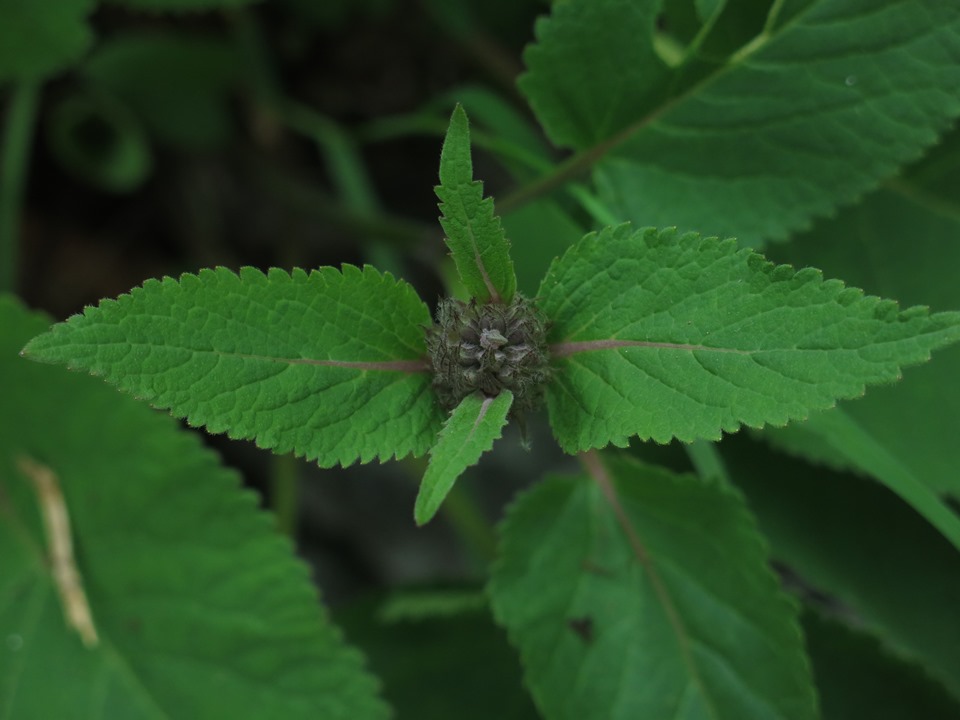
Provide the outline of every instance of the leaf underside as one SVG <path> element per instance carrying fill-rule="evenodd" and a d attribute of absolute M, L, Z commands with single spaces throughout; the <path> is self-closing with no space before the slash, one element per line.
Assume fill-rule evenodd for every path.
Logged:
<path fill-rule="evenodd" d="M 454 111 L 441 153 L 440 170 L 440 185 L 434 189 L 441 202 L 440 208 L 443 214 L 439 221 L 446 234 L 446 240 L 464 285 L 473 297 L 482 302 L 501 302 L 507 304 L 512 300 L 517 284 L 514 268 L 509 252 L 509 244 L 499 218 L 494 213 L 493 198 L 483 198 L 483 184 L 473 179 L 468 118 L 459 104 Z"/>
<path fill-rule="evenodd" d="M 898 380 L 901 366 L 926 361 L 932 350 L 960 339 L 960 313 L 931 314 L 922 306 L 901 311 L 895 302 L 868 296 L 835 280 L 823 280 L 820 271 L 772 265 L 750 249 L 737 249 L 735 242 L 653 229 L 635 230 L 627 224 L 587 236 L 554 263 L 539 289 L 540 307 L 553 323 L 550 336 L 555 374 L 546 394 L 551 423 L 559 443 L 570 453 L 612 443 L 624 447 L 632 435 L 657 441 L 715 439 L 742 426 L 782 425 L 834 405 L 837 399 L 862 396 L 865 385 Z"/>
<path fill-rule="evenodd" d="M 554 142 L 583 151 L 594 167 L 601 196 L 616 216 L 643 224 L 676 225 L 688 230 L 711 228 L 753 246 L 785 237 L 865 193 L 935 143 L 960 110 L 960 5 L 940 0 L 811 0 L 788 12 L 749 48 L 713 68 L 695 84 L 670 93 L 656 90 L 673 78 L 653 53 L 653 36 L 659 3 L 634 3 L 621 0 L 572 0 L 554 5 L 551 18 L 536 25 L 538 41 L 524 56 L 530 71 L 519 84 Z"/>
<path fill-rule="evenodd" d="M 31 358 L 86 370 L 130 393 L 210 431 L 255 440 L 259 446 L 282 453 L 292 451 L 324 466 L 424 454 L 432 442 L 443 418 L 433 396 L 426 367 L 423 328 L 430 323 L 429 311 L 410 286 L 372 269 L 344 265 L 342 272 L 328 267 L 313 272 L 270 270 L 268 274 L 246 267 L 238 275 L 224 268 L 147 282 L 142 287 L 67 320 L 31 342 L 23 352 Z"/>
<path fill-rule="evenodd" d="M 376 697 L 377 682 L 363 670 L 361 656 L 344 645 L 337 629 L 328 622 L 306 567 L 295 559 L 288 541 L 276 534 L 273 516 L 258 509 L 258 497 L 241 489 L 238 474 L 225 469 L 194 433 L 184 432 L 171 417 L 159 414 L 89 377 L 26 361 L 16 355 L 26 340 L 46 328 L 49 321 L 8 299 L 0 299 L 0 375 L 4 383 L 4 400 L 0 405 L 0 621 L 4 642 L 0 664 L 0 718 L 58 718 L 91 717 L 136 719 L 225 717 L 254 720 L 270 717 L 373 719 L 388 717 L 387 707 Z M 86 594 L 99 643 L 88 649 L 65 621 L 50 562 L 50 536 L 42 522 L 39 495 L 19 467 L 25 457 L 50 469 L 58 478 L 72 531 L 75 565 Z"/>
<path fill-rule="evenodd" d="M 423 525 L 433 517 L 458 478 L 467 468 L 477 463 L 482 454 L 492 448 L 494 441 L 500 437 L 513 401 L 513 394 L 508 390 L 504 390 L 495 398 L 488 398 L 479 393 L 468 396 L 455 408 L 446 422 L 436 444 L 431 448 L 429 464 L 422 480 L 415 507 L 415 518 L 418 525 Z"/>
<path fill-rule="evenodd" d="M 493 571 L 490 588 L 494 613 L 520 651 L 527 682 L 545 718 L 556 720 L 659 718 L 733 720 L 816 717 L 815 697 L 795 611 L 767 564 L 765 547 L 739 495 L 717 484 L 648 467 L 631 460 L 604 456 L 593 472 L 606 478 L 599 484 L 586 477 L 551 478 L 521 498 L 511 510 L 503 526 L 500 557 Z"/>

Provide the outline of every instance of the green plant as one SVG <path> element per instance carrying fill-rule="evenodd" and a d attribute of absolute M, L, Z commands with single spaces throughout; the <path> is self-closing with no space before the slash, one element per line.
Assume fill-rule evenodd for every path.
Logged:
<path fill-rule="evenodd" d="M 960 694 L 955 605 L 960 528 L 956 480 L 910 445 L 888 440 L 916 422 L 937 443 L 936 422 L 957 428 L 956 347 L 943 353 L 914 391 L 843 404 L 960 339 L 960 315 L 878 298 L 811 269 L 770 262 L 754 249 L 797 233 L 922 154 L 960 111 L 950 90 L 960 78 L 960 11 L 932 0 L 775 2 L 758 14 L 750 2 L 638 2 L 567 0 L 539 23 L 520 84 L 551 141 L 575 152 L 555 166 L 537 149 L 479 132 L 479 144 L 500 150 L 527 185 L 495 206 L 474 176 L 467 115 L 458 105 L 450 120 L 440 160 L 441 221 L 462 292 L 440 301 L 434 319 L 412 285 L 368 265 L 314 270 L 213 269 L 155 280 L 51 327 L 10 299 L 0 304 L 9 406 L 0 445 L 4 476 L 21 479 L 0 485 L 0 548 L 12 548 L 2 620 L 32 630 L 25 641 L 71 669 L 67 693 L 42 694 L 47 666 L 22 652 L 0 686 L 0 709 L 66 717 L 79 702 L 110 716 L 385 717 L 372 677 L 311 600 L 307 581 L 234 478 L 170 421 L 84 377 L 25 362 L 16 355 L 85 371 L 196 426 L 329 467 L 428 455 L 413 513 L 423 525 L 440 511 L 459 477 L 491 449 L 511 418 L 524 425 L 545 405 L 552 435 L 581 471 L 549 476 L 516 498 L 503 520 L 485 594 L 446 592 L 416 596 L 400 616 L 457 617 L 464 637 L 482 638 L 486 605 L 519 652 L 525 684 L 544 718 L 769 718 L 954 716 Z M 772 253 L 806 263 L 808 250 L 834 268 L 874 256 L 881 269 L 912 261 L 900 231 L 956 230 L 955 199 L 935 195 L 952 165 L 935 157 L 903 172 L 838 219 Z M 955 273 L 956 252 L 949 248 L 913 283 Z M 854 225 L 870 221 L 878 247 L 850 248 Z M 687 229 L 708 226 L 740 239 L 707 238 Z M 37 537 L 56 549 L 47 575 Z M 197 582 L 215 613 L 193 607 Z M 746 426 L 765 443 L 726 437 Z M 510 655 L 490 649 L 502 667 L 513 672 Z M 579 222 L 597 228 L 568 243 Z M 960 303 L 951 285 L 936 304 Z M 887 561 L 897 572 L 895 583 L 876 568 Z M 521 698 L 512 709 L 521 717 L 534 712 Z M 900 297 L 923 296 L 892 280 Z M 591 169 L 592 187 L 574 182 Z"/>

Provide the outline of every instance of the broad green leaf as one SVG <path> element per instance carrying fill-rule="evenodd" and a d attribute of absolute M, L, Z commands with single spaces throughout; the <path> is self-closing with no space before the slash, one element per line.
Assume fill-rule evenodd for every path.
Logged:
<path fill-rule="evenodd" d="M 423 328 L 431 322 L 428 310 L 411 287 L 367 266 L 363 270 L 345 264 L 342 271 L 327 267 L 314 272 L 244 269 L 238 275 L 224 268 L 146 282 L 143 286 L 61 323 L 29 344 L 24 354 L 37 360 L 60 363 L 98 375 L 122 389 L 214 433 L 227 432 L 232 438 L 254 438 L 259 446 L 283 453 L 292 451 L 324 466 L 424 454 L 435 437 L 443 417 L 432 395 L 426 364 Z"/>
<path fill-rule="evenodd" d="M 468 118 L 459 104 L 454 110 L 441 154 L 440 169 L 440 185 L 435 189 L 443 215 L 440 221 L 447 236 L 446 240 L 463 282 L 472 296 L 483 302 L 496 302 L 509 303 L 516 289 L 516 279 L 507 241 L 499 219 L 495 214 L 492 198 L 483 199 L 483 183 L 473 180 Z"/>
<path fill-rule="evenodd" d="M 0 82 L 12 80 L 38 80 L 57 73 L 80 58 L 94 39 L 86 18 L 96 5 L 95 0 L 46 0 L 39 2 L 20 0 L 0 0 Z"/>
<path fill-rule="evenodd" d="M 803 625 L 821 701 L 823 720 L 848 720 L 852 718 L 869 718 L 873 720 L 950 720 L 960 717 L 960 706 L 941 685 L 933 681 L 918 668 L 886 651 L 874 638 L 808 611 L 803 617 Z"/>
<path fill-rule="evenodd" d="M 628 0 L 569 0 L 554 5 L 550 18 L 540 18 L 535 27 L 537 43 L 528 47 L 523 56 L 528 71 L 517 82 L 553 143 L 560 146 L 582 149 L 602 143 L 624 131 L 642 116 L 657 94 L 657 86 L 668 77 L 667 68 L 654 50 L 651 42 L 661 1 L 635 2 Z"/>
<path fill-rule="evenodd" d="M 417 524 L 422 525 L 432 519 L 459 476 L 469 467 L 477 463 L 483 453 L 491 449 L 495 440 L 500 437 L 513 401 L 513 394 L 506 389 L 495 398 L 485 397 L 478 393 L 464 398 L 447 419 L 436 443 L 430 451 L 430 459 L 417 496 L 414 513 Z"/>
<path fill-rule="evenodd" d="M 767 563 L 765 546 L 738 493 L 715 482 L 653 468 L 625 458 L 592 457 L 592 477 L 551 478 L 521 498 L 511 510 L 502 528 L 501 552 L 489 584 L 494 613 L 520 651 L 528 685 L 545 719 L 711 718 L 737 720 L 816 717 L 816 701 L 794 606 L 783 592 Z"/>
<path fill-rule="evenodd" d="M 238 718 L 385 718 L 388 710 L 376 696 L 377 682 L 364 671 L 358 653 L 344 646 L 339 631 L 328 622 L 304 565 L 295 559 L 288 542 L 275 533 L 271 516 L 259 510 L 257 497 L 242 489 L 237 474 L 225 469 L 194 433 L 182 431 L 174 420 L 121 395 L 92 378 L 25 361 L 16 354 L 27 339 L 46 328 L 49 321 L 9 299 L 0 299 L 0 376 L 5 386 L 0 408 L 0 626 L 3 640 L 0 676 L 0 718 Z M 96 640 L 85 648 L 77 631 L 67 623 L 50 562 L 51 535 L 42 520 L 43 502 L 24 466 L 24 459 L 53 473 L 63 496 L 72 537 L 73 560 L 91 615 Z"/>
<path fill-rule="evenodd" d="M 936 309 L 960 308 L 960 283 L 956 282 L 960 264 L 960 195 L 945 177 L 941 188 L 953 193 L 953 206 L 949 205 L 945 196 L 932 196 L 926 188 L 909 179 L 895 181 L 857 206 L 841 213 L 835 220 L 816 225 L 815 230 L 776 250 L 777 258 L 799 265 L 813 264 L 870 292 L 898 299 L 902 303 L 924 303 Z M 860 401 L 842 405 L 849 418 L 907 472 L 932 491 L 960 497 L 960 446 L 956 441 L 956 428 L 960 427 L 960 347 L 952 347 L 939 354 L 934 363 L 911 370 L 897 387 L 879 388 Z M 954 167 L 959 156 L 955 151 L 939 157 L 939 150 L 923 166 Z M 792 433 L 816 432 L 816 428 L 799 426 Z"/>
<path fill-rule="evenodd" d="M 709 21 L 714 15 L 720 12 L 725 4 L 726 0 L 695 0 L 695 6 L 700 19 L 705 22 Z"/>
<path fill-rule="evenodd" d="M 901 311 L 895 302 L 872 297 L 835 280 L 824 281 L 820 271 L 773 265 L 749 249 L 737 249 L 736 243 L 653 229 L 636 230 L 627 225 L 588 235 L 552 265 L 539 290 L 540 308 L 554 323 L 549 336 L 555 374 L 546 394 L 551 422 L 561 446 L 569 452 L 612 444 L 624 446 L 632 435 L 665 443 L 670 440 L 719 439 L 721 431 L 732 432 L 742 426 L 782 425 L 834 405 L 837 399 L 860 396 L 867 384 L 891 382 L 900 377 L 900 366 L 927 361 L 932 350 L 960 339 L 960 313 L 929 314 L 923 306 Z"/>
<path fill-rule="evenodd" d="M 852 468 L 871 475 L 884 484 L 922 515 L 948 539 L 960 552 L 960 517 L 931 489 L 871 434 L 840 407 L 827 412 L 816 413 L 803 423 L 769 431 L 766 436 L 776 445 L 814 460 L 823 460 L 836 469 Z"/>
<path fill-rule="evenodd" d="M 815 469 L 790 457 L 773 453 L 765 445 L 749 441 L 745 436 L 732 436 L 720 445 L 731 475 L 743 491 L 776 560 L 789 566 L 808 585 L 818 590 L 859 619 L 863 628 L 880 639 L 896 655 L 922 665 L 926 672 L 949 688 L 954 697 L 960 700 L 960 614 L 956 611 L 960 600 L 960 554 L 937 530 L 887 489 L 871 480 Z"/>
<path fill-rule="evenodd" d="M 754 246 L 808 227 L 812 219 L 853 201 L 932 145 L 960 111 L 960 5 L 940 0 L 810 0 L 785 8 L 763 34 L 691 85 L 682 83 L 669 94 L 657 92 L 665 71 L 652 52 L 652 29 L 658 3 L 632 3 L 621 0 L 572 0 L 554 5 L 552 18 L 537 25 L 538 43 L 526 53 L 529 70 L 520 85 L 553 141 L 579 151 L 574 167 L 593 167 L 602 198 L 624 219 L 652 225 L 678 225 L 683 229 L 714 228 Z"/>

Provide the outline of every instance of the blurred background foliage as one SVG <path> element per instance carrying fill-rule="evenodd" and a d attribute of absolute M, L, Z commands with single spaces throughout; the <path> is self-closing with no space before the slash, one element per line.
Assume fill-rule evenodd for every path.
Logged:
<path fill-rule="evenodd" d="M 548 147 L 514 85 L 536 16 L 549 10 L 544 0 L 271 0 L 254 4 L 238 0 L 51 0 L 40 7 L 20 0 L 0 0 L 0 125 L 4 129 L 0 231 L 4 248 L 3 289 L 16 291 L 27 305 L 61 319 L 156 277 L 212 266 L 303 267 L 369 263 L 409 280 L 429 302 L 441 296 L 454 274 L 446 256 L 433 189 L 443 131 L 455 101 L 467 103 L 475 128 L 477 174 L 497 198 L 558 155 Z M 530 428 L 537 453 L 525 452 L 513 428 L 492 459 L 468 473 L 444 507 L 442 518 L 417 531 L 411 519 L 424 459 L 327 471 L 220 436 L 204 436 L 278 512 L 282 528 L 292 534 L 349 640 L 363 647 L 400 715 L 415 706 L 421 717 L 448 717 L 452 707 L 463 717 L 532 716 L 514 652 L 482 606 L 465 613 L 384 613 L 411 597 L 414 609 L 422 605 L 417 588 L 439 588 L 441 605 L 481 586 L 494 550 L 493 525 L 514 492 L 562 461 L 543 420 Z M 546 211 L 516 214 L 513 230 L 555 228 L 556 249 L 579 236 L 583 228 L 551 204 Z M 555 250 L 546 242 L 518 248 L 517 262 L 530 292 Z M 468 668 L 451 667 L 452 649 L 466 644 L 473 650 L 460 656 Z M 432 706 L 423 706 L 423 684 L 431 686 Z"/>

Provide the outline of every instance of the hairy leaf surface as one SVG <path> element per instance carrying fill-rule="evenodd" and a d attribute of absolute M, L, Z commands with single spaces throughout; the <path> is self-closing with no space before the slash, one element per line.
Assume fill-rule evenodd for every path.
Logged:
<path fill-rule="evenodd" d="M 433 517 L 458 478 L 469 467 L 477 463 L 483 453 L 491 449 L 495 440 L 500 437 L 513 401 L 513 394 L 508 390 L 504 390 L 495 398 L 487 398 L 478 393 L 464 398 L 448 418 L 436 444 L 431 448 L 428 468 L 422 480 L 415 507 L 415 518 L 418 525 L 423 525 Z"/>
<path fill-rule="evenodd" d="M 483 302 L 491 301 L 509 303 L 516 289 L 516 278 L 507 240 L 499 218 L 494 213 L 493 198 L 483 198 L 483 184 L 473 179 L 468 118 L 459 104 L 454 110 L 441 154 L 440 169 L 440 185 L 435 188 L 443 215 L 440 221 L 447 236 L 446 240 L 464 285 L 472 296 Z"/>
<path fill-rule="evenodd" d="M 572 0 L 554 5 L 552 18 L 537 24 L 538 43 L 524 55 L 530 70 L 520 85 L 554 142 L 581 151 L 580 164 L 594 167 L 602 197 L 622 218 L 653 225 L 678 225 L 687 230 L 711 228 L 751 245 L 782 238 L 868 191 L 935 142 L 960 110 L 960 5 L 940 0 L 812 0 L 786 7 L 757 38 L 692 85 L 667 93 L 655 90 L 666 72 L 652 52 L 653 24 L 658 4 L 608 0 Z"/>
<path fill-rule="evenodd" d="M 824 281 L 819 270 L 774 266 L 749 249 L 738 250 L 734 242 L 620 225 L 586 237 L 553 264 L 539 289 L 540 307 L 553 323 L 550 335 L 555 377 L 546 394 L 554 433 L 567 452 L 613 444 L 624 446 L 632 435 L 657 441 L 715 439 L 742 426 L 781 425 L 832 405 L 839 399 L 860 396 L 867 384 L 890 382 L 900 378 L 900 366 L 927 361 L 931 350 L 960 339 L 960 313 L 929 314 L 926 308 L 916 307 L 901 311 L 895 302 L 871 297 L 836 280 Z"/>
<path fill-rule="evenodd" d="M 47 327 L 49 321 L 8 299 L 0 299 L 0 374 L 5 388 L 0 410 L 0 623 L 3 639 L 0 678 L 0 718 L 238 718 L 386 718 L 388 710 L 376 696 L 377 682 L 364 671 L 359 655 L 345 646 L 319 604 L 306 567 L 295 559 L 288 542 L 275 533 L 273 517 L 257 509 L 258 498 L 240 488 L 240 477 L 223 467 L 195 434 L 182 431 L 174 420 L 121 395 L 90 377 L 28 362 L 16 355 L 26 340 Z M 98 641 L 88 649 L 66 621 L 50 561 L 51 536 L 41 519 L 41 496 L 22 467 L 25 458 L 54 472 L 65 502 L 72 538 L 74 566 L 84 589 Z"/>
<path fill-rule="evenodd" d="M 312 272 L 271 270 L 268 274 L 246 267 L 238 275 L 224 268 L 146 282 L 143 286 L 61 323 L 31 342 L 24 351 L 29 357 L 89 371 L 127 391 L 213 432 L 227 432 L 231 437 L 256 439 L 258 445 L 281 453 L 292 451 L 324 466 L 425 453 L 443 420 L 432 394 L 424 357 L 423 327 L 430 324 L 429 311 L 410 286 L 372 269 L 345 265 L 342 271 L 328 267 Z"/>
<path fill-rule="evenodd" d="M 926 672 L 944 684 L 960 701 L 960 614 L 956 613 L 960 595 L 960 553 L 935 528 L 883 486 L 871 480 L 834 473 L 822 468 L 812 473 L 809 465 L 776 453 L 742 436 L 733 436 L 720 445 L 731 475 L 745 494 L 763 532 L 771 543 L 771 555 L 801 577 L 805 585 L 816 589 L 859 618 L 862 627 L 879 638 L 894 654 L 922 665 Z"/>
<path fill-rule="evenodd" d="M 546 719 L 559 720 L 659 718 L 734 720 L 816 717 L 816 703 L 795 610 L 768 566 L 764 544 L 738 493 L 716 483 L 648 467 L 628 459 L 594 455 L 593 477 L 551 478 L 518 500 L 503 525 L 501 551 L 490 585 L 494 613 L 520 651 L 528 685 Z"/>
<path fill-rule="evenodd" d="M 956 150 L 931 156 L 920 168 L 942 169 L 936 176 L 923 172 L 938 189 L 952 195 L 952 201 L 931 194 L 929 189 L 910 179 L 897 180 L 831 221 L 818 224 L 813 232 L 777 249 L 777 258 L 796 264 L 815 264 L 825 272 L 840 277 L 871 292 L 894 298 L 903 303 L 924 303 L 936 309 L 960 309 L 960 241 L 960 204 L 956 187 L 942 171 L 960 166 L 960 152 Z M 956 441 L 960 418 L 960 347 L 955 346 L 938 353 L 935 362 L 908 371 L 902 383 L 869 393 L 862 401 L 842 405 L 846 414 L 894 460 L 931 491 L 960 498 L 960 445 Z M 800 427 L 795 432 L 816 431 L 815 427 Z M 958 144 L 960 133 L 955 133 L 953 144 Z"/>

